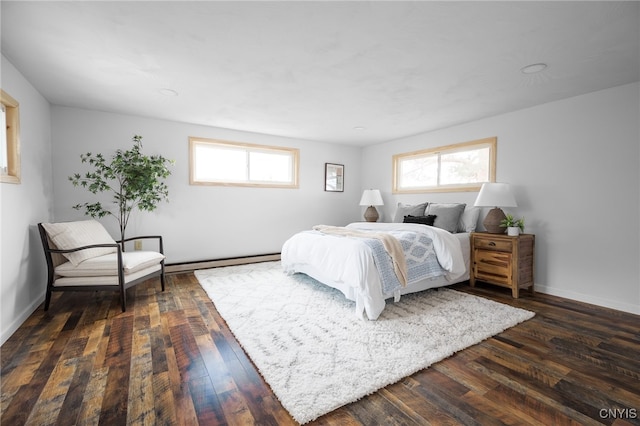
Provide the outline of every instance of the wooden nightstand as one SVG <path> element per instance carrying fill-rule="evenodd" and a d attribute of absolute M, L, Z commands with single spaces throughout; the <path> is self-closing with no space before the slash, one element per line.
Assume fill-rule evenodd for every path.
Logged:
<path fill-rule="evenodd" d="M 505 234 L 478 233 L 471 233 L 471 263 L 470 284 L 473 288 L 477 280 L 505 287 L 511 288 L 513 297 L 518 298 L 520 289 L 530 289 L 532 296 L 534 292 L 534 260 L 535 234 L 522 234 L 518 236 L 509 236 Z"/>

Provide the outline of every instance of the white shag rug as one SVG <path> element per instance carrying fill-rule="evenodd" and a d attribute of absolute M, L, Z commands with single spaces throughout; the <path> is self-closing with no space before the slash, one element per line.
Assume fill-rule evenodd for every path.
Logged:
<path fill-rule="evenodd" d="M 399 303 L 389 302 L 377 322 L 360 319 L 354 315 L 354 303 L 348 300 L 338 291 L 328 287 L 303 274 L 285 275 L 278 261 L 262 263 L 195 271 L 196 276 L 235 336 L 282 404 L 296 421 L 303 424 L 348 403 L 355 401 L 451 355 L 532 317 L 534 313 L 450 289 L 429 290 L 402 297 Z"/>

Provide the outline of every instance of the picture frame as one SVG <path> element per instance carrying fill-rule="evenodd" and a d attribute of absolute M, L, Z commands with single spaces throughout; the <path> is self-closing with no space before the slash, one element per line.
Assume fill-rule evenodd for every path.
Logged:
<path fill-rule="evenodd" d="M 325 191 L 330 192 L 344 192 L 344 165 L 340 164 L 329 163 L 325 163 Z"/>

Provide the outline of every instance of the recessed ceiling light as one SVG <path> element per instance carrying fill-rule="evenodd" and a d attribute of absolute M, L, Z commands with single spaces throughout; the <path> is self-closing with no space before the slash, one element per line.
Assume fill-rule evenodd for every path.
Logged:
<path fill-rule="evenodd" d="M 535 64 L 531 64 L 526 66 L 521 69 L 521 72 L 525 74 L 531 74 L 540 72 L 547 68 L 547 64 L 543 63 L 537 63 Z"/>
<path fill-rule="evenodd" d="M 366 128 L 361 126 L 360 126 L 353 127 L 354 130 L 359 131 L 364 131 L 365 129 Z"/>
<path fill-rule="evenodd" d="M 166 96 L 178 96 L 178 92 L 172 89 L 164 88 L 163 88 L 159 90 L 159 93 Z"/>

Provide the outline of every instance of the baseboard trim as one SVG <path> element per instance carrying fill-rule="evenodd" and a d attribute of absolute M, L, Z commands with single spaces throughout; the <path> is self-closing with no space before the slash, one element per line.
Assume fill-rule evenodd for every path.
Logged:
<path fill-rule="evenodd" d="M 201 269 L 205 269 L 218 267 L 240 265 L 245 264 L 280 260 L 280 253 L 270 254 L 250 256 L 231 258 L 220 259 L 181 263 L 169 264 L 165 265 L 165 274 L 189 272 Z"/>
<path fill-rule="evenodd" d="M 638 305 L 631 303 L 626 303 L 618 301 L 596 297 L 579 293 L 573 291 L 569 291 L 549 286 L 536 284 L 534 287 L 536 292 L 564 298 L 601 307 L 620 311 L 637 315 L 640 315 L 640 308 Z"/>
<path fill-rule="evenodd" d="M 4 329 L 0 335 L 0 345 L 4 344 L 15 332 L 39 307 L 43 303 L 45 299 L 45 295 L 46 294 L 42 293 L 28 306 L 16 317 L 12 320 L 10 324 Z"/>

